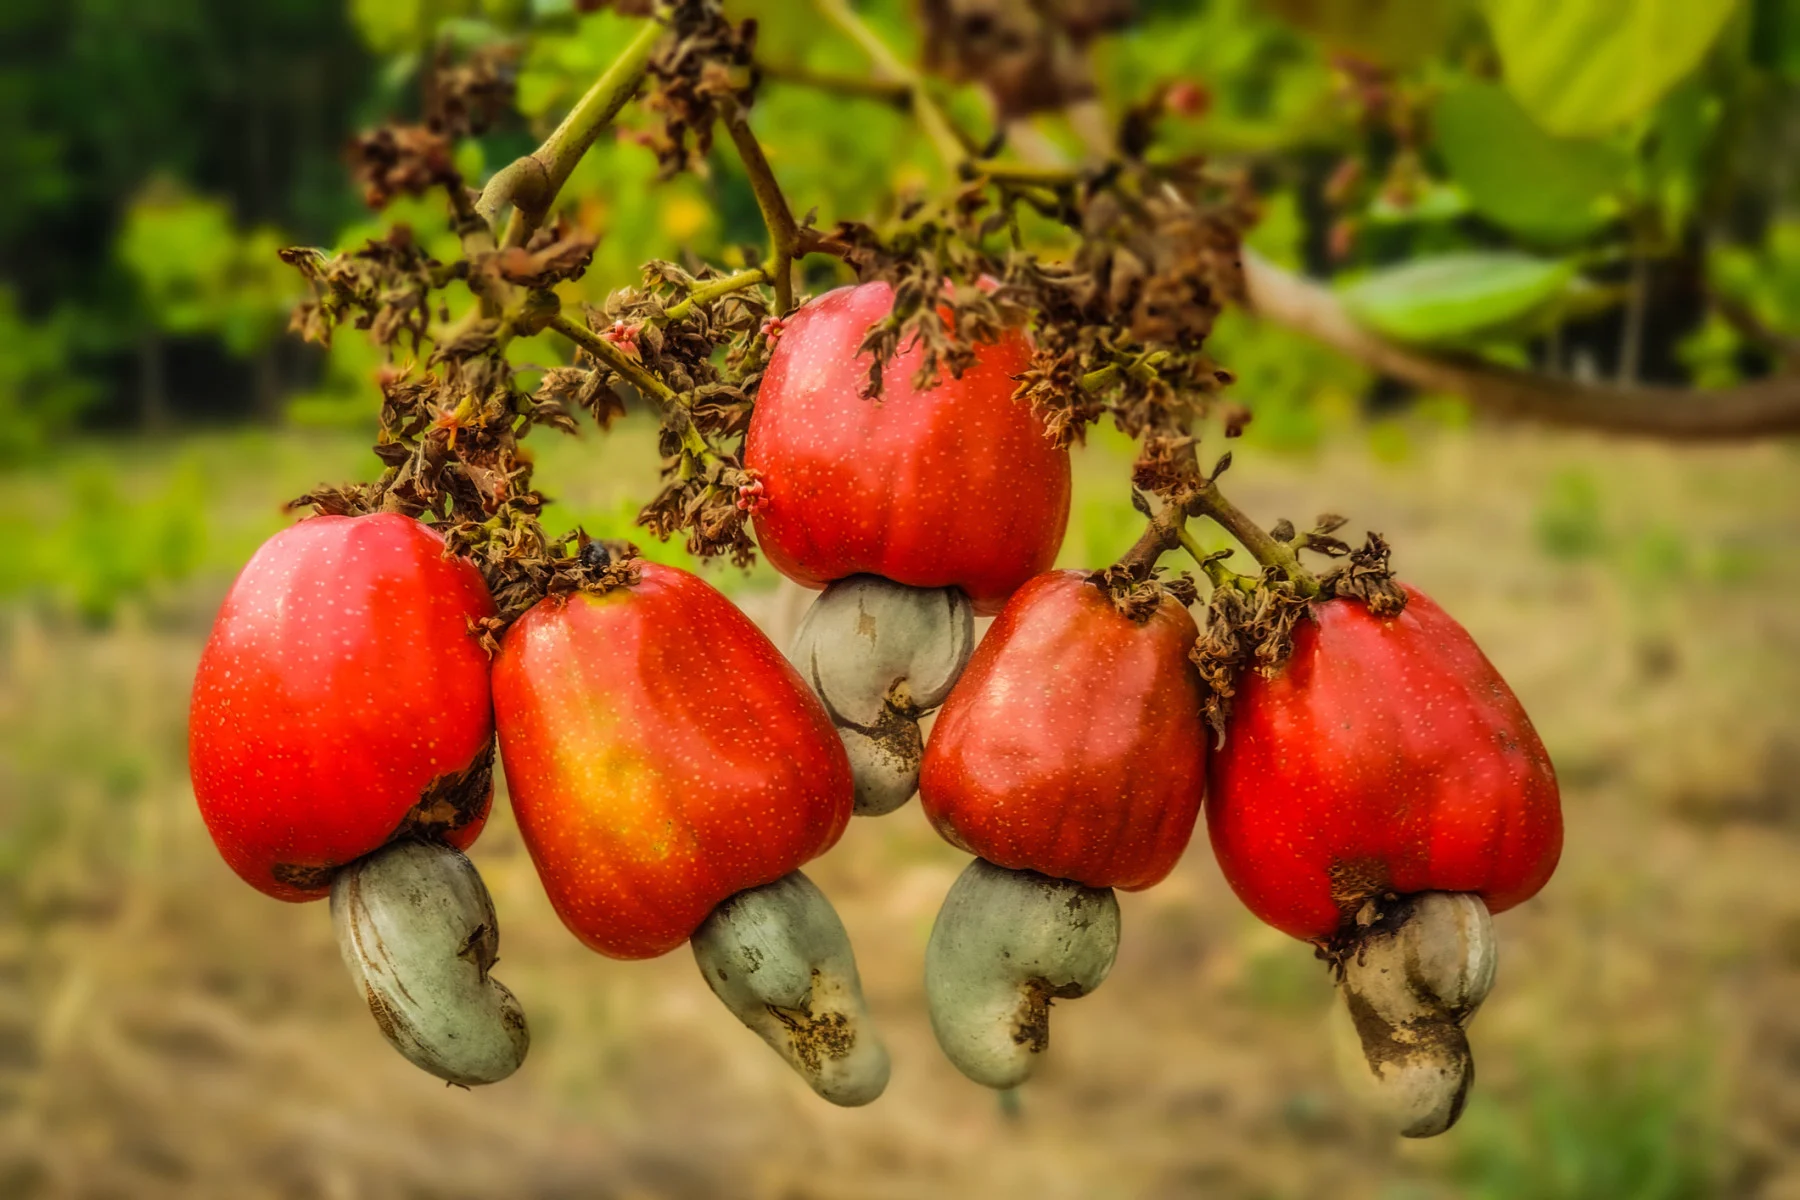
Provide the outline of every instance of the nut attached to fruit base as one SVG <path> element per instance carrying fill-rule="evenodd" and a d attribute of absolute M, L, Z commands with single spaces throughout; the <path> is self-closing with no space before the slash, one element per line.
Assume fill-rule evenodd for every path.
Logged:
<path fill-rule="evenodd" d="M 855 776 L 855 810 L 858 815 L 882 815 L 901 806 L 915 793 L 923 743 L 917 720 L 942 704 L 966 664 L 974 643 L 972 606 L 959 588 L 920 589 L 864 574 L 832 583 L 810 606 L 796 632 L 789 655 L 826 708 L 843 739 Z"/>
<path fill-rule="evenodd" d="M 1341 982 L 1344 1010 L 1361 1046 L 1361 1065 L 1348 1056 L 1343 1059 L 1353 1084 L 1406 1137 L 1429 1137 L 1447 1131 L 1460 1116 L 1474 1077 L 1474 1065 L 1464 1028 L 1491 989 L 1495 977 L 1496 943 L 1488 908 L 1474 893 L 1425 892 L 1392 900 L 1366 902 L 1356 917 L 1355 944 L 1343 957 Z"/>
<path fill-rule="evenodd" d="M 926 989 L 931 1025 L 944 1054 L 970 1079 L 997 1090 L 1015 1087 L 1029 1078 L 1049 1042 L 1049 1015 L 1053 1000 L 1083 997 L 1104 982 L 1117 955 L 1121 918 L 1114 893 L 1029 871 L 1010 870 L 976 858 L 952 886 L 936 920 L 926 951 Z"/>
<path fill-rule="evenodd" d="M 456 849 L 434 842 L 403 839 L 341 868 L 331 886 L 330 909 L 341 954 L 386 1039 L 409 1061 L 448 1082 L 468 1086 L 497 1082 L 511 1075 L 523 1062 L 530 1044 L 526 1020 L 515 996 L 488 973 L 497 958 L 498 928 L 491 897 L 472 863 Z"/>
<path fill-rule="evenodd" d="M 710 987 L 741 1021 L 780 1054 L 822 1098 L 842 1106 L 860 1106 L 877 1098 L 887 1086 L 890 1070 L 889 1058 L 867 1011 L 849 937 L 828 899 L 805 875 L 796 871 L 770 884 L 741 891 L 718 906 L 691 936 L 695 960 Z"/>

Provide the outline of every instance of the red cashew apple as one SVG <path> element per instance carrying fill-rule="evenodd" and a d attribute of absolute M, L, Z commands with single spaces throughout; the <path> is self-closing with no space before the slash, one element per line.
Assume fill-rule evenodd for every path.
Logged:
<path fill-rule="evenodd" d="M 1207 753 L 1200 678 L 1188 655 L 1198 631 L 1183 605 L 1167 593 L 1134 617 L 1121 611 L 1110 594 L 1083 571 L 1038 574 L 1016 591 L 976 650 L 945 703 L 924 754 L 919 790 L 926 814 L 944 838 L 978 856 L 948 893 L 928 941 L 925 979 L 928 1011 L 935 1037 L 948 1058 L 970 1079 L 1003 1090 L 1026 1082 L 1048 1045 L 1051 1001 L 1085 996 L 1104 981 L 1117 955 L 1121 920 L 1113 888 L 1142 889 L 1164 879 L 1187 846 L 1201 805 Z"/>
<path fill-rule="evenodd" d="M 1323 942 L 1347 929 L 1368 899 L 1433 891 L 1477 894 L 1494 913 L 1533 897 L 1551 876 L 1561 851 L 1562 829 L 1557 782 L 1549 757 L 1517 699 L 1465 630 L 1426 596 L 1407 586 L 1407 605 L 1399 616 L 1377 617 L 1360 601 L 1340 599 L 1318 603 L 1296 629 L 1292 654 L 1272 679 L 1247 671 L 1233 708 L 1225 745 L 1212 756 L 1207 812 L 1211 838 L 1225 876 L 1244 903 L 1263 920 L 1297 938 Z"/>
<path fill-rule="evenodd" d="M 469 631 L 472 622 L 495 612 L 487 587 L 472 563 L 448 556 L 438 533 L 397 513 L 358 517 L 318 516 L 271 537 L 245 566 L 223 603 L 196 674 L 189 725 L 191 775 L 201 813 L 225 861 L 251 885 L 282 900 L 301 901 L 326 896 L 335 870 L 407 832 L 430 833 L 462 850 L 476 839 L 490 807 L 493 730 L 488 656 Z"/>
<path fill-rule="evenodd" d="M 919 792 L 926 814 L 945 839 L 1002 867 L 1031 870 L 1093 887 L 1147 888 L 1168 875 L 1190 839 L 1202 800 L 1207 753 L 1201 680 L 1188 655 L 1198 630 L 1183 605 L 1167 595 L 1142 623 L 1123 614 L 1105 591 L 1076 570 L 1037 575 L 1016 592 L 976 650 L 940 714 L 924 755 Z"/>
<path fill-rule="evenodd" d="M 543 600 L 510 627 L 494 665 L 493 688 L 502 759 L 520 829 L 555 909 L 572 931 L 595 951 L 617 958 L 652 958 L 681 945 L 722 901 L 746 889 L 778 880 L 834 845 L 847 824 L 853 802 L 848 760 L 827 714 L 783 656 L 745 616 L 707 583 L 679 569 L 643 562 L 637 583 Z"/>
<path fill-rule="evenodd" d="M 758 542 L 776 569 L 814 589 L 856 574 L 871 574 L 919 588 L 961 587 L 981 613 L 993 614 L 1020 583 L 1051 566 L 1064 534 L 1071 501 L 1068 451 L 1053 446 L 1029 404 L 1014 399 L 1015 379 L 1027 366 L 1031 350 L 1022 332 L 979 347 L 975 364 L 961 376 L 922 393 L 911 384 L 925 350 L 909 345 L 885 368 L 883 393 L 873 400 L 860 397 L 870 358 L 857 350 L 870 328 L 891 314 L 892 289 L 880 282 L 835 290 L 808 303 L 785 321 L 757 394 L 744 459 L 765 485 L 752 508 Z"/>

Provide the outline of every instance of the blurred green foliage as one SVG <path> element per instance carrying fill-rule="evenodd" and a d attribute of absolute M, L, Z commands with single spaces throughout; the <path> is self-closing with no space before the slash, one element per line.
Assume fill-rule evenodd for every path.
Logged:
<path fill-rule="evenodd" d="M 173 180 L 229 213 L 233 228 L 279 227 L 301 237 L 328 237 L 356 208 L 338 160 L 345 136 L 363 114 L 374 66 L 336 0 L 9 0 L 0 6 L 0 175 L 8 185 L 0 213 L 0 284 L 10 313 L 51 340 L 58 356 L 37 350 L 28 369 L 72 378 L 73 387 L 13 387 L 22 369 L 15 361 L 0 362 L 1 465 L 55 433 L 76 415 L 116 423 L 132 413 L 142 371 L 165 368 L 170 402 L 177 411 L 249 414 L 248 368 L 223 349 L 227 339 L 242 345 L 243 321 L 223 317 L 204 328 L 171 330 L 162 315 L 162 293 L 141 290 L 121 251 L 135 205 L 153 180 Z M 183 343 L 165 363 L 154 354 L 164 337 Z M 0 342 L 0 360 L 14 360 L 16 340 Z M 166 265 L 177 251 L 171 246 L 159 253 Z M 249 249 L 262 258 L 268 238 Z"/>
<path fill-rule="evenodd" d="M 1448 88 L 1435 110 L 1434 143 L 1451 179 L 1463 187 L 1475 212 L 1524 240 L 1556 246 L 1579 241 L 1599 231 L 1619 207 L 1616 192 L 1629 167 L 1628 158 L 1614 145 L 1554 137 L 1533 121 L 1516 99 L 1500 84 L 1468 79 Z"/>
<path fill-rule="evenodd" d="M 1698 1059 L 1668 1059 L 1613 1051 L 1588 1053 L 1586 1062 L 1536 1063 L 1526 1071 L 1519 1104 L 1479 1089 L 1472 1099 L 1456 1139 L 1454 1173 L 1466 1187 L 1468 1200 L 1700 1200 L 1725 1194 L 1727 1149 L 1716 1085 Z"/>
<path fill-rule="evenodd" d="M 1761 248 L 1723 247 L 1708 258 L 1710 285 L 1722 295 L 1738 303 L 1762 327 L 1788 339 L 1790 343 L 1800 343 L 1800 216 L 1789 216 L 1772 224 Z M 1714 386 L 1736 382 L 1744 375 L 1744 356 L 1754 343 L 1744 330 L 1716 311 L 1709 313 L 1705 323 L 1683 343 L 1682 354 L 1698 382 Z M 1790 358 L 1800 350 L 1789 350 Z"/>
<path fill-rule="evenodd" d="M 81 326 L 64 310 L 45 319 L 29 320 L 20 313 L 16 292 L 0 284 L 0 465 L 44 452 L 55 435 L 67 429 L 93 398 L 96 385 L 75 372 L 71 365 L 80 342 Z"/>
<path fill-rule="evenodd" d="M 276 257 L 285 240 L 272 228 L 238 231 L 226 206 L 217 200 L 194 196 L 160 178 L 144 189 L 127 210 L 118 240 L 118 256 L 136 282 L 156 328 L 180 336 L 215 336 L 232 355 L 244 356 L 259 350 L 286 326 L 288 312 L 304 292 L 299 280 Z"/>
<path fill-rule="evenodd" d="M 1733 0 L 1635 0 L 1625 5 L 1582 0 L 1487 0 L 1485 10 L 1509 89 L 1550 134 L 1567 137 L 1602 135 L 1646 115 L 1662 95 L 1701 61 L 1737 7 Z"/>

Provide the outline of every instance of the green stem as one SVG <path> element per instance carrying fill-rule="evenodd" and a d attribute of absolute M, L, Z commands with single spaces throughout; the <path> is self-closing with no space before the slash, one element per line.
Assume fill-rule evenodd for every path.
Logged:
<path fill-rule="evenodd" d="M 1214 520 L 1246 548 L 1264 566 L 1276 568 L 1290 581 L 1301 595 L 1311 597 L 1318 594 L 1318 582 L 1301 566 L 1294 548 L 1278 541 L 1228 500 L 1213 481 L 1203 479 L 1187 501 L 1183 515 L 1202 515 Z M 1085 374 L 1080 385 L 1086 390 L 1096 390 L 1115 382 L 1122 374 L 1148 382 L 1167 356 L 1159 351 L 1143 355 L 1128 363 L 1113 362 Z M 1199 560 L 1205 555 L 1177 522 L 1174 528 L 1184 547 Z"/>
<path fill-rule="evenodd" d="M 900 58 L 845 0 L 815 0 L 815 6 L 822 16 L 859 44 L 879 69 L 908 87 L 914 113 L 938 153 L 953 175 L 959 174 L 968 156 L 962 140 L 942 109 L 930 94 L 918 72 Z"/>
<path fill-rule="evenodd" d="M 594 83 L 538 149 L 492 176 L 474 208 L 490 226 L 509 201 L 515 205 L 502 242 L 506 245 L 522 245 L 541 222 L 577 163 L 642 84 L 650 58 L 667 30 L 660 24 L 649 21 L 622 53 Z"/>
<path fill-rule="evenodd" d="M 1200 567 L 1215 588 L 1223 587 L 1247 589 L 1252 581 L 1226 567 L 1222 560 L 1222 555 L 1208 552 L 1184 525 L 1179 532 L 1180 546 Z"/>
<path fill-rule="evenodd" d="M 1222 588 L 1232 588 L 1245 589 L 1245 578 L 1228 569 L 1220 560 L 1214 559 L 1202 562 L 1201 566 L 1215 589 Z"/>
<path fill-rule="evenodd" d="M 569 339 L 632 385 L 661 409 L 679 429 L 684 447 L 691 453 L 701 455 L 709 453 L 709 447 L 692 422 L 678 395 L 639 361 L 585 326 L 560 313 L 549 321 L 548 326 Z"/>
<path fill-rule="evenodd" d="M 1122 368 L 1116 363 L 1110 363 L 1105 366 L 1084 374 L 1080 382 L 1083 389 L 1087 391 L 1095 391 L 1107 386 L 1116 381 L 1122 373 Z"/>
<path fill-rule="evenodd" d="M 1202 547 L 1189 529 L 1183 524 L 1178 529 L 1178 541 L 1182 549 L 1200 565 L 1205 569 L 1208 565 L 1209 553 Z"/>
<path fill-rule="evenodd" d="M 1189 501 L 1188 512 L 1206 516 L 1225 529 L 1263 565 L 1277 569 L 1305 597 L 1317 596 L 1319 589 L 1317 580 L 1302 567 L 1293 549 L 1277 540 L 1234 505 L 1220 492 L 1215 482 L 1205 481 Z"/>
<path fill-rule="evenodd" d="M 746 113 L 734 103 L 728 107 L 724 119 L 729 134 L 747 171 L 758 206 L 770 235 L 772 252 L 770 273 L 776 292 L 777 316 L 785 316 L 793 306 L 792 265 L 798 243 L 798 227 L 787 201 L 760 144 L 749 127 Z"/>
<path fill-rule="evenodd" d="M 697 307 L 729 294 L 772 282 L 769 270 L 759 267 L 738 272 L 716 279 L 703 282 L 692 288 L 687 297 L 668 308 L 662 315 L 661 322 L 674 322 L 683 319 Z"/>

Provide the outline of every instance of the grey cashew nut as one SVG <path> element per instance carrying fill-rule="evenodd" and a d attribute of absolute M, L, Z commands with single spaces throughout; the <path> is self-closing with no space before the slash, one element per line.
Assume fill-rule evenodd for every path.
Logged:
<path fill-rule="evenodd" d="M 861 575 L 832 583 L 809 608 L 795 633 L 789 655 L 828 711 L 843 740 L 855 777 L 855 811 L 860 815 L 882 815 L 903 805 L 915 793 L 923 744 L 917 720 L 941 705 L 965 666 L 974 644 L 973 610 L 966 596 L 957 588 L 921 589 L 873 576 Z"/>
<path fill-rule="evenodd" d="M 524 1012 L 511 992 L 489 974 L 499 952 L 497 918 L 488 892 L 473 864 L 460 852 L 442 844 L 403 839 L 340 869 L 332 883 L 330 910 L 341 954 L 386 1039 L 407 1059 L 432 1074 L 463 1087 L 496 1082 L 511 1075 L 523 1062 L 530 1044 Z"/>
<path fill-rule="evenodd" d="M 953 885 L 939 913 L 926 950 L 925 981 L 931 1026 L 944 1053 L 965 1076 L 996 1090 L 1014 1087 L 1028 1079 L 1049 1042 L 1049 1013 L 1053 1000 L 1083 997 L 1103 983 L 1116 958 L 1120 934 L 1120 912 L 1112 889 L 1096 889 L 1033 872 L 1009 870 L 976 858 Z"/>
<path fill-rule="evenodd" d="M 828 899 L 806 876 L 796 871 L 770 884 L 736 893 L 717 907 L 690 938 L 696 962 L 712 990 L 740 1020 L 781 1055 L 822 1098 L 842 1106 L 865 1105 L 883 1093 L 890 1074 L 889 1056 L 868 1015 L 849 937 Z"/>
<path fill-rule="evenodd" d="M 1474 1078 L 1474 1065 L 1465 1028 L 1493 986 L 1496 967 L 1496 940 L 1487 906 L 1473 893 L 1426 892 L 1384 902 L 1367 901 L 1356 917 L 1359 942 L 1343 961 L 1341 988 L 1350 1023 L 1360 1042 L 1362 1064 L 1351 1068 L 1353 1080 L 1377 1110 L 1406 1137 L 1430 1137 L 1448 1130 L 1460 1116 Z"/>

